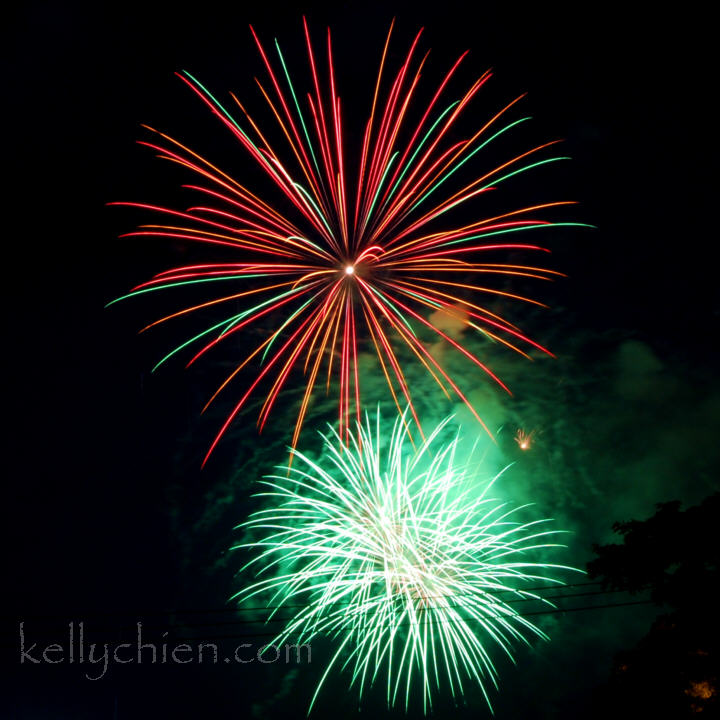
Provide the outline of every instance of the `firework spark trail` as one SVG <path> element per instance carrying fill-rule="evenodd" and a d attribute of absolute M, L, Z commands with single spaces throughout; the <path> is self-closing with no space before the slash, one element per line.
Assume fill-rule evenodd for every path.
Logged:
<path fill-rule="evenodd" d="M 334 428 L 324 438 L 325 455 L 317 463 L 295 449 L 295 465 L 263 480 L 272 507 L 257 512 L 239 527 L 249 531 L 253 541 L 236 547 L 260 551 L 243 569 L 256 568 L 258 579 L 234 596 L 242 604 L 259 595 L 267 599 L 270 619 L 283 608 L 297 608 L 270 645 L 292 640 L 303 645 L 322 635 L 332 638 L 337 646 L 310 701 L 311 711 L 325 680 L 336 666 L 346 669 L 361 698 L 368 687 L 383 677 L 388 706 L 403 702 L 407 711 L 411 697 L 419 688 L 425 713 L 432 707 L 432 696 L 445 685 L 454 697 L 462 696 L 465 682 L 476 682 L 490 706 L 489 685 L 497 688 L 497 673 L 492 659 L 493 649 L 512 657 L 515 643 L 528 643 L 526 636 L 547 637 L 502 597 L 545 601 L 532 590 L 539 580 L 563 584 L 548 573 L 572 568 L 530 560 L 542 548 L 559 547 L 550 539 L 560 531 L 542 529 L 547 520 L 523 523 L 514 518 L 519 509 L 488 497 L 493 479 L 481 491 L 470 465 L 457 463 L 458 438 L 440 442 L 448 421 L 441 423 L 421 445 L 411 451 L 401 415 L 385 448 L 379 411 L 372 424 L 368 416 L 347 445 Z"/>
<path fill-rule="evenodd" d="M 231 95 L 244 120 L 243 124 L 190 73 L 178 74 L 235 137 L 289 203 L 293 219 L 177 140 L 157 131 L 157 142 L 142 142 L 165 159 L 188 170 L 202 181 L 184 186 L 202 197 L 202 202 L 184 211 L 143 203 L 117 203 L 153 212 L 164 218 L 125 236 L 171 238 L 240 252 L 243 261 L 180 266 L 159 273 L 118 300 L 173 289 L 229 287 L 250 282 L 250 289 L 229 292 L 155 320 L 148 328 L 209 307 L 257 295 L 259 300 L 182 343 L 161 359 L 156 368 L 188 346 L 199 344 L 189 365 L 232 335 L 265 318 L 282 318 L 267 338 L 241 360 L 210 401 L 258 356 L 261 369 L 232 411 L 208 451 L 205 461 L 262 379 L 270 384 L 257 422 L 262 427 L 292 372 L 303 366 L 307 379 L 291 442 L 295 448 L 324 360 L 327 364 L 327 392 L 336 377 L 339 383 L 338 421 L 345 443 L 361 411 L 359 344 L 366 341 L 376 351 L 386 382 L 398 408 L 407 404 L 420 436 L 424 436 L 398 352 L 403 346 L 421 363 L 449 398 L 454 392 L 483 423 L 467 396 L 427 349 L 417 330 L 425 328 L 461 353 L 504 389 L 509 391 L 481 360 L 421 315 L 422 311 L 466 307 L 469 328 L 527 357 L 523 345 L 551 354 L 511 323 L 464 296 L 468 291 L 540 305 L 536 300 L 458 279 L 457 273 L 550 280 L 561 274 L 541 266 L 504 264 L 485 257 L 501 251 L 544 251 L 540 245 L 505 241 L 506 236 L 581 223 L 551 222 L 535 215 L 571 202 L 546 202 L 441 230 L 429 229 L 457 207 L 481 198 L 509 178 L 566 158 L 541 154 L 555 142 L 532 147 L 458 188 L 449 190 L 458 170 L 492 142 L 530 118 L 505 119 L 522 95 L 506 105 L 468 139 L 452 140 L 452 131 L 458 117 L 492 76 L 486 71 L 461 97 L 442 107 L 443 98 L 466 53 L 453 64 L 416 123 L 409 120 L 426 55 L 417 61 L 418 34 L 394 77 L 386 66 L 392 26 L 386 40 L 359 157 L 356 186 L 351 189 L 343 142 L 344 133 L 328 29 L 325 62 L 327 85 L 323 90 L 321 61 L 304 22 L 305 43 L 312 83 L 305 98 L 297 90 L 277 41 L 275 62 L 252 30 L 269 82 L 256 81 L 290 151 L 287 165 L 242 104 Z"/>

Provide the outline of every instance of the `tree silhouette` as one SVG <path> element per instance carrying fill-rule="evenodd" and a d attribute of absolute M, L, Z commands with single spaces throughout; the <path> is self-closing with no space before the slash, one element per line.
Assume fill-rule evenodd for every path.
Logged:
<path fill-rule="evenodd" d="M 616 522 L 612 529 L 624 538 L 622 544 L 594 545 L 593 550 L 597 556 L 587 567 L 590 577 L 601 579 L 606 589 L 627 589 L 631 592 L 650 591 L 652 600 L 669 611 L 656 618 L 648 633 L 635 648 L 616 655 L 610 680 L 600 691 L 596 707 L 598 716 L 660 718 L 717 717 L 720 713 L 719 691 L 720 625 L 718 618 L 718 570 L 720 555 L 720 493 L 715 493 L 696 506 L 683 511 L 679 501 L 658 504 L 656 513 L 645 521 Z"/>

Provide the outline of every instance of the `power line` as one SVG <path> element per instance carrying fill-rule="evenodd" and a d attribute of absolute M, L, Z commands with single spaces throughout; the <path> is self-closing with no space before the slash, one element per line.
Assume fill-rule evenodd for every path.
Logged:
<path fill-rule="evenodd" d="M 288 609 L 297 609 L 308 607 L 307 603 L 300 604 L 286 604 L 275 606 L 265 606 L 245 607 L 237 606 L 220 608 L 194 609 L 144 610 L 135 609 L 127 610 L 114 610 L 72 613 L 76 617 L 81 616 L 85 618 L 118 616 L 127 615 L 157 616 L 207 614 L 219 613 L 258 612 L 267 610 Z M 603 581 L 587 581 L 579 583 L 561 583 L 525 588 L 498 590 L 490 591 L 494 593 L 524 593 L 601 585 Z M 22 615 L 23 619 L 29 620 L 56 619 L 64 619 L 69 617 L 69 614 L 60 614 Z M 348 605 L 352 602 L 327 603 L 328 607 Z M 604 593 L 625 592 L 625 590 L 608 590 Z M 536 598 L 528 598 L 528 600 L 536 600 Z M 18 615 L 12 619 L 17 619 Z"/>
<path fill-rule="evenodd" d="M 191 623 L 187 622 L 174 624 L 172 628 L 190 628 L 217 627 L 239 625 L 262 625 L 282 623 L 293 620 L 294 616 L 287 617 L 275 617 L 264 619 L 256 619 L 240 618 L 229 620 L 203 623 L 195 622 Z M 548 602 L 552 600 L 563 600 L 569 598 L 606 595 L 624 591 L 596 591 L 590 592 L 551 596 L 543 598 L 516 598 L 502 602 L 506 604 L 512 604 L 526 602 Z M 309 608 L 308 605 L 282 606 L 255 608 L 261 610 L 299 608 Z M 459 603 L 445 606 L 441 609 L 463 609 L 468 607 Z M 538 613 L 520 613 L 523 617 L 536 614 L 545 614 L 552 611 L 542 611 Z M 326 608 L 341 605 L 346 607 L 347 603 L 328 604 Z M 552 612 L 564 610 L 555 608 Z M 238 612 L 245 612 L 241 607 Z M 147 629 L 155 629 L 152 625 Z"/>
<path fill-rule="evenodd" d="M 652 600 L 641 600 L 618 603 L 610 603 L 602 605 L 590 605 L 571 608 L 547 610 L 525 613 L 518 617 L 524 617 L 555 614 L 622 607 L 653 604 Z M 244 633 L 240 635 L 223 635 L 208 637 L 203 636 L 197 637 L 181 637 L 172 639 L 180 641 L 201 641 L 222 640 L 241 639 L 255 637 L 270 637 L 280 635 L 277 631 L 259 633 Z M 440 625 L 445 624 L 454 625 L 460 622 L 470 624 L 482 622 L 477 619 L 470 618 L 460 621 L 451 619 L 430 621 L 423 623 L 418 623 L 421 627 L 425 625 Z M 397 627 L 409 626 L 411 623 L 398 623 Z M 488 615 L 491 619 L 514 616 L 496 616 Z"/>
<path fill-rule="evenodd" d="M 555 608 L 551 610 L 542 610 L 515 615 L 495 615 L 487 614 L 487 619 L 509 618 L 518 617 L 524 618 L 534 616 L 549 615 L 576 612 L 653 604 L 653 600 L 640 600 L 618 603 L 609 603 L 601 605 L 590 605 L 568 608 Z M 252 638 L 276 637 L 281 634 L 276 630 L 269 630 L 264 632 L 245 633 L 233 635 L 197 636 L 173 636 L 171 640 L 179 642 L 188 641 L 202 642 Z M 461 620 L 450 619 L 429 621 L 417 623 L 421 626 L 430 625 L 441 625 L 445 624 L 454 625 L 461 623 L 470 624 L 482 623 L 482 619 L 468 618 Z M 213 625 L 233 625 L 244 624 L 238 620 L 233 622 L 219 623 Z M 397 627 L 408 627 L 411 623 L 407 622 L 397 623 Z M 189 625 L 185 626 L 180 625 L 173 628 L 188 629 L 194 627 Z M 113 628 L 111 629 L 120 632 L 131 628 Z M 99 632 L 103 630 L 96 627 L 95 632 Z"/>
<path fill-rule="evenodd" d="M 649 604 L 653 604 L 653 600 L 640 600 L 615 603 L 598 604 L 567 608 L 557 608 L 513 614 L 501 614 L 483 613 L 487 619 L 539 616 L 591 610 Z M 253 619 L 237 619 L 220 622 L 204 623 L 189 623 L 173 624 L 166 632 L 173 630 L 189 630 L 205 628 L 248 626 L 291 621 L 294 617 L 282 617 L 265 620 Z M 188 637 L 177 637 L 173 636 L 173 640 L 219 640 L 252 637 L 265 637 L 276 636 L 281 633 L 276 629 L 258 633 L 244 633 L 240 635 L 219 635 L 211 637 L 200 636 Z M 507 603 L 532 601 L 541 602 L 553 599 L 557 600 L 584 596 L 600 596 L 617 592 L 628 592 L 624 590 L 615 591 L 599 591 L 552 596 L 552 598 L 519 598 L 507 601 Z M 135 629 L 136 625 L 130 626 L 120 626 L 93 628 L 93 632 L 121 632 Z M 437 624 L 465 622 L 465 623 L 482 622 L 474 618 L 466 618 L 458 621 L 449 619 L 429 622 L 419 624 Z M 160 627 L 142 625 L 145 630 L 158 630 Z M 458 608 L 462 609 L 464 606 L 457 604 L 448 607 L 448 609 Z M 411 623 L 397 623 L 399 627 Z M 588 586 L 597 583 L 583 583 Z M 304 605 L 298 607 L 308 607 Z"/>

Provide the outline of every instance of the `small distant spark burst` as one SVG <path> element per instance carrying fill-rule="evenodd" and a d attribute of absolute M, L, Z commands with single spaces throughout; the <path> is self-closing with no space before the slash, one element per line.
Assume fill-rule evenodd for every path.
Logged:
<path fill-rule="evenodd" d="M 530 449 L 533 445 L 536 432 L 535 430 L 528 432 L 522 429 L 518 429 L 514 438 L 520 449 L 525 451 Z"/>
<path fill-rule="evenodd" d="M 402 415 L 396 421 L 392 433 L 382 432 L 379 412 L 373 422 L 368 417 L 348 445 L 334 429 L 324 436 L 324 456 L 317 462 L 294 449 L 295 463 L 263 481 L 273 505 L 256 513 L 239 527 L 251 533 L 252 541 L 236 547 L 260 550 L 242 569 L 256 569 L 256 580 L 234 596 L 242 606 L 259 595 L 267 599 L 268 621 L 285 623 L 271 643 L 308 643 L 322 635 L 334 641 L 333 653 L 310 701 L 311 710 L 325 681 L 334 669 L 347 671 L 361 698 L 375 682 L 383 685 L 388 705 L 404 704 L 407 711 L 411 697 L 420 699 L 425 713 L 432 709 L 433 697 L 444 690 L 456 699 L 464 695 L 467 682 L 478 686 L 490 707 L 489 689 L 498 686 L 493 650 L 513 658 L 513 647 L 533 636 L 547 639 L 545 633 L 518 612 L 516 602 L 539 599 L 537 583 L 562 583 L 551 576 L 555 570 L 573 570 L 565 566 L 531 561 L 539 549 L 560 546 L 551 541 L 559 531 L 546 529 L 547 520 L 523 522 L 515 518 L 521 509 L 487 495 L 495 479 L 480 487 L 468 463 L 458 464 L 458 436 L 448 442 L 440 441 L 448 421 L 441 423 L 420 447 L 410 449 Z"/>

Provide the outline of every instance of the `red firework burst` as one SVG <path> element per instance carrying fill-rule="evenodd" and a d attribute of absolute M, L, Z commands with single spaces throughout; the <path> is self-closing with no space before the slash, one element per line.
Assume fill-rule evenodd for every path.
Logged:
<path fill-rule="evenodd" d="M 291 442 L 296 446 L 312 393 L 320 381 L 329 390 L 333 378 L 339 379 L 339 434 L 347 439 L 353 415 L 360 419 L 361 395 L 357 348 L 360 339 L 374 349 L 390 393 L 399 409 L 406 404 L 421 434 L 422 430 L 397 348 L 406 346 L 449 397 L 455 393 L 485 428 L 485 424 L 462 390 L 417 334 L 423 328 L 445 341 L 509 393 L 502 381 L 477 357 L 427 315 L 428 310 L 456 312 L 462 305 L 465 325 L 524 355 L 523 345 L 550 353 L 511 323 L 467 297 L 485 294 L 541 305 L 539 301 L 479 284 L 479 277 L 496 275 L 548 279 L 559 274 L 547 268 L 485 261 L 496 251 L 544 251 L 539 245 L 506 241 L 515 233 L 579 223 L 556 223 L 537 217 L 542 211 L 571 203 L 553 202 L 528 206 L 461 225 L 445 219 L 454 209 L 480 197 L 511 177 L 563 158 L 542 153 L 557 141 L 532 147 L 465 183 L 456 172 L 486 146 L 528 118 L 505 120 L 522 95 L 498 110 L 469 137 L 452 140 L 457 119 L 491 76 L 486 71 L 455 101 L 442 100 L 466 52 L 451 66 L 426 107 L 416 114 L 410 111 L 427 55 L 417 61 L 418 32 L 399 70 L 386 81 L 391 25 L 384 47 L 361 147 L 353 165 L 358 172 L 354 181 L 349 177 L 329 29 L 326 44 L 327 84 L 321 83 L 318 58 L 304 22 L 311 89 L 303 99 L 297 93 L 278 43 L 275 67 L 254 31 L 253 35 L 268 75 L 269 85 L 257 82 L 289 149 L 285 163 L 241 103 L 232 95 L 242 123 L 189 73 L 178 74 L 224 124 L 287 200 L 284 212 L 175 139 L 154 130 L 159 140 L 141 143 L 195 174 L 198 183 L 187 186 L 205 200 L 184 211 L 138 203 L 116 203 L 152 210 L 164 217 L 162 223 L 145 225 L 129 235 L 162 237 L 219 247 L 237 255 L 237 261 L 179 266 L 160 273 L 118 300 L 168 288 L 239 283 L 241 288 L 160 318 L 148 328 L 202 309 L 247 300 L 248 309 L 233 313 L 176 347 L 155 366 L 196 343 L 189 366 L 225 340 L 264 318 L 276 321 L 266 338 L 243 357 L 209 402 L 254 360 L 259 364 L 257 374 L 243 391 L 209 449 L 206 459 L 261 382 L 268 385 L 258 420 L 261 429 L 293 369 L 301 367 L 307 379 Z"/>

